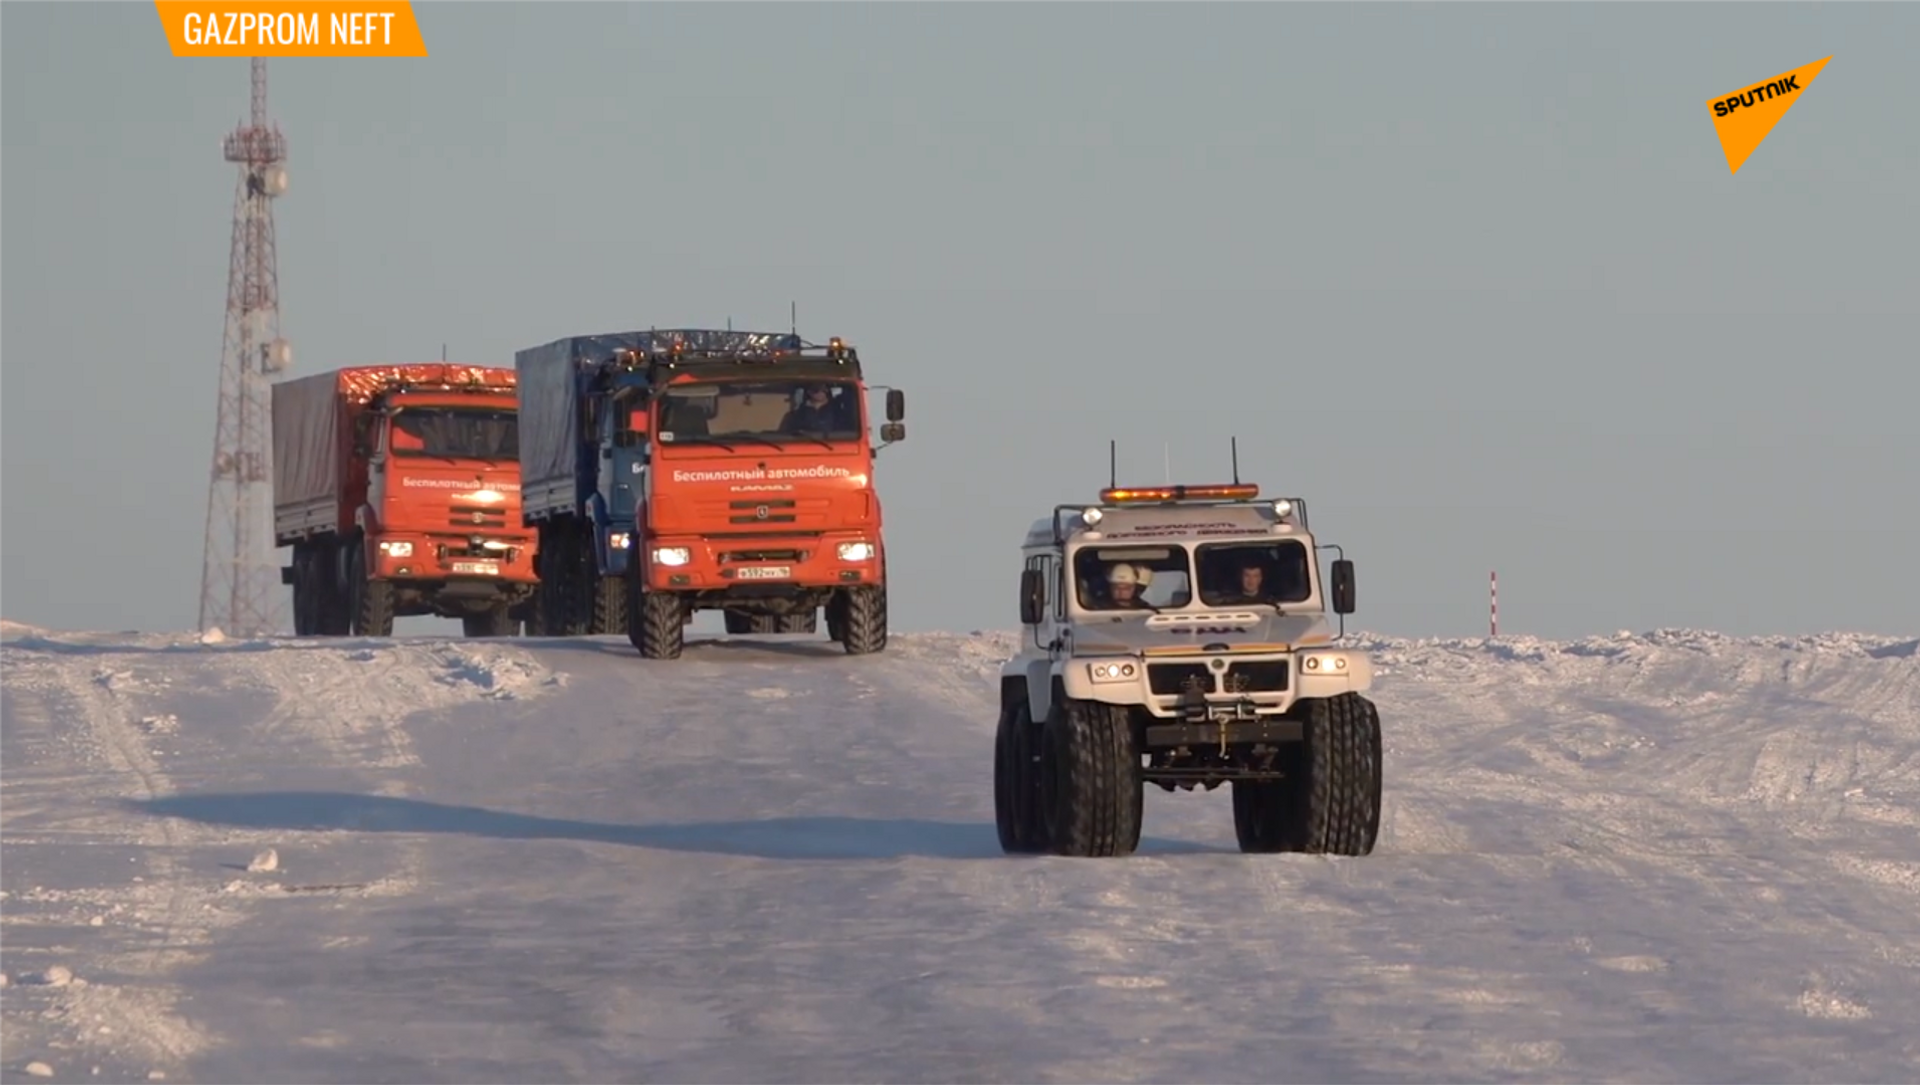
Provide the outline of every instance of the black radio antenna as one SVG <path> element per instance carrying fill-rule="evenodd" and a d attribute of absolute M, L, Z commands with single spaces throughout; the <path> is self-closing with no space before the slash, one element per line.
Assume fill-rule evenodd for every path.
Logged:
<path fill-rule="evenodd" d="M 1240 485 L 1240 477 L 1238 472 L 1237 449 L 1237 436 L 1230 436 L 1230 444 L 1232 456 L 1232 480 L 1235 485 Z"/>
<path fill-rule="evenodd" d="M 1110 438 L 1110 488 L 1117 488 L 1117 441 Z"/>
<path fill-rule="evenodd" d="M 797 337 L 797 301 L 790 301 L 790 332 Z"/>

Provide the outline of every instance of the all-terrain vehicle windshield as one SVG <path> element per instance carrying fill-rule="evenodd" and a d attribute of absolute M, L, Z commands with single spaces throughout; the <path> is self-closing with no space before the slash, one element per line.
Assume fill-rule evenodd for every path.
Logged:
<path fill-rule="evenodd" d="M 1302 603 L 1311 596 L 1310 554 L 1299 540 L 1202 543 L 1190 554 L 1186 547 L 1174 544 L 1094 546 L 1082 548 L 1074 555 L 1073 574 L 1076 596 L 1082 609 L 1105 611 L 1180 609 L 1192 604 L 1197 583 L 1200 604 L 1209 607 Z M 1190 572 L 1197 567 L 1197 581 Z"/>
<path fill-rule="evenodd" d="M 1208 606 L 1276 605 L 1303 602 L 1311 595 L 1309 555 L 1306 547 L 1297 540 L 1279 540 L 1271 542 L 1241 542 L 1200 544 L 1196 553 L 1201 601 Z"/>
<path fill-rule="evenodd" d="M 1186 606 L 1191 597 L 1189 553 L 1182 545 L 1143 545 L 1089 546 L 1078 550 L 1073 559 L 1073 576 L 1078 604 L 1086 610 L 1156 610 Z"/>

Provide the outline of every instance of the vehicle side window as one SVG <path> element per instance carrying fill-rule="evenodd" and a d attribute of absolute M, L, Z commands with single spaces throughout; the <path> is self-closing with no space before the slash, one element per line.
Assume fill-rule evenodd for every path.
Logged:
<path fill-rule="evenodd" d="M 1028 557 L 1025 568 L 1040 572 L 1044 588 L 1042 612 L 1058 617 L 1060 601 L 1057 584 L 1057 562 L 1053 555 L 1041 554 Z"/>

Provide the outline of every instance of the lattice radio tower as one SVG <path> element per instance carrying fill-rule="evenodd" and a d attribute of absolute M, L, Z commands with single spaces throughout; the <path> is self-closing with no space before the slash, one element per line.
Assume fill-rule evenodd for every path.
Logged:
<path fill-rule="evenodd" d="M 291 348 L 280 336 L 273 201 L 287 189 L 287 140 L 268 121 L 265 59 L 251 61 L 251 118 L 223 139 L 223 157 L 239 166 L 231 239 L 230 267 L 217 415 L 205 533 L 199 624 L 203 632 L 214 626 L 235 637 L 282 633 L 282 595 L 273 529 L 270 429 L 271 375 L 284 371 L 291 362 Z"/>

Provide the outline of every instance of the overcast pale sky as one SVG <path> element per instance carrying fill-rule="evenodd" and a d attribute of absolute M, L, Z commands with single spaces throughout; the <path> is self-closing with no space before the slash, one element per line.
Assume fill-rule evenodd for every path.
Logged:
<path fill-rule="evenodd" d="M 1111 436 L 1126 480 L 1222 479 L 1232 433 L 1249 480 L 1308 500 L 1317 532 L 1358 563 L 1361 628 L 1411 636 L 1484 633 L 1488 570 L 1500 572 L 1502 631 L 1564 637 L 1687 624 L 1743 633 L 1920 632 L 1919 459 L 1920 172 L 1920 6 L 1909 4 L 723 4 L 416 3 L 430 59 L 272 61 L 271 112 L 289 138 L 291 187 L 276 207 L 284 322 L 299 372 L 439 356 L 510 366 L 513 350 L 569 334 L 700 323 L 783 328 L 795 300 L 803 334 L 857 343 L 875 380 L 907 389 L 909 438 L 880 457 L 897 630 L 1014 625 L 1019 541 L 1029 520 L 1104 485 Z M 4 602 L 6 618 L 63 628 L 192 629 L 195 619 L 235 179 L 218 142 L 247 112 L 247 61 L 172 58 L 151 3 L 0 4 Z M 1831 54 L 1833 59 L 1738 174 L 1730 177 L 1705 102 Z"/>

